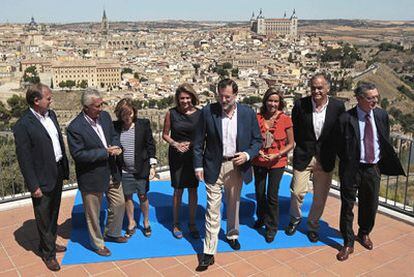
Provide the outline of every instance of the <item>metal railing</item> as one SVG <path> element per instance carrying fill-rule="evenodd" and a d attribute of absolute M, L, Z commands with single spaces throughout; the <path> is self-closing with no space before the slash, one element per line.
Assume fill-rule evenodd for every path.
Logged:
<path fill-rule="evenodd" d="M 380 188 L 380 205 L 384 206 L 407 215 L 414 217 L 414 146 L 413 139 L 395 135 L 392 135 L 392 143 L 397 152 L 407 176 L 382 176 Z M 23 179 L 19 170 L 15 155 L 13 138 L 10 132 L 3 132 L 0 136 L 0 203 L 8 202 L 30 197 L 30 193 L 28 193 L 23 183 Z M 162 140 L 162 132 L 163 114 L 152 116 L 145 116 L 150 119 L 157 150 L 158 166 L 164 168 L 168 165 L 168 144 Z M 71 161 L 71 177 L 69 181 L 64 183 L 64 190 L 77 188 L 73 161 Z M 337 190 L 339 185 L 332 185 Z"/>

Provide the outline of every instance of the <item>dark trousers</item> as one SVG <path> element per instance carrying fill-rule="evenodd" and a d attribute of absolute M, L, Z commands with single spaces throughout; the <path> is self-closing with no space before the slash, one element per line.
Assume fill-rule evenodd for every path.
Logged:
<path fill-rule="evenodd" d="M 56 248 L 57 227 L 57 223 L 59 212 L 60 207 L 62 190 L 63 182 L 62 166 L 58 164 L 58 179 L 55 186 L 53 190 L 49 192 L 43 192 L 42 190 L 43 196 L 40 198 L 32 198 L 33 205 L 35 218 L 40 240 L 39 248 L 40 254 L 43 258 L 48 259 L 55 257 L 56 253 L 55 246 Z"/>
<path fill-rule="evenodd" d="M 341 203 L 340 228 L 344 241 L 344 246 L 353 246 L 354 244 L 355 236 L 353 230 L 353 220 L 354 218 L 353 209 L 357 193 L 358 190 L 358 222 L 359 228 L 358 235 L 368 235 L 373 229 L 375 222 L 375 218 L 378 206 L 378 201 L 381 176 L 378 167 L 375 165 L 370 166 L 364 165 L 360 165 L 356 173 L 354 185 L 350 186 L 341 185 Z"/>
<path fill-rule="evenodd" d="M 263 167 L 258 166 L 254 166 L 255 187 L 257 206 L 256 212 L 258 221 L 263 222 L 268 230 L 275 232 L 277 232 L 278 225 L 279 219 L 279 207 L 278 194 L 280 181 L 282 177 L 284 172 L 284 168 L 273 168 L 271 169 Z M 267 191 L 266 188 L 266 182 L 267 184 Z"/>

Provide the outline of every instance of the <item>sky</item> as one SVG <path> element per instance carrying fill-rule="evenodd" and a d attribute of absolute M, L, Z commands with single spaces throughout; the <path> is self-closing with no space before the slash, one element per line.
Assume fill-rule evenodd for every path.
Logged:
<path fill-rule="evenodd" d="M 260 8 L 264 9 L 262 14 L 267 18 L 278 18 L 283 17 L 284 11 L 289 17 L 294 8 L 299 19 L 365 19 L 388 20 L 414 20 L 414 0 L 396 0 L 392 1 L 382 0 L 265 0 L 206 0 L 202 1 L 192 0 L 149 0 L 145 1 L 139 0 L 0 0 L 0 23 L 27 23 L 33 15 L 37 23 L 97 22 L 101 20 L 104 7 L 109 21 L 141 21 L 172 20 L 198 20 L 227 21 L 245 21 L 249 20 L 253 11 L 257 14 Z"/>

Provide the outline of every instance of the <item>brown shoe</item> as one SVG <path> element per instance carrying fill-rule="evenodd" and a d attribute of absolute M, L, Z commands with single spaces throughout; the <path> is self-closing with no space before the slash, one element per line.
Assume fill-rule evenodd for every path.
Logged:
<path fill-rule="evenodd" d="M 96 251 L 94 252 L 101 256 L 109 256 L 111 255 L 111 251 L 105 246 L 102 248 L 97 250 L 93 250 Z"/>
<path fill-rule="evenodd" d="M 373 248 L 373 244 L 368 235 L 358 235 L 356 240 L 364 247 L 369 250 L 372 250 Z"/>
<path fill-rule="evenodd" d="M 344 261 L 348 259 L 349 255 L 353 253 L 354 252 L 354 248 L 349 246 L 344 246 L 339 252 L 336 256 L 339 261 Z"/>
<path fill-rule="evenodd" d="M 66 252 L 67 249 L 66 246 L 56 244 L 55 249 L 57 253 Z"/>
<path fill-rule="evenodd" d="M 119 243 L 125 243 L 129 240 L 126 237 L 122 236 L 118 237 L 114 237 L 106 235 L 104 239 L 105 241 Z"/>
<path fill-rule="evenodd" d="M 57 261 L 55 257 L 49 259 L 43 258 L 42 259 L 43 261 L 49 270 L 54 271 L 58 271 L 60 270 L 60 266 Z"/>

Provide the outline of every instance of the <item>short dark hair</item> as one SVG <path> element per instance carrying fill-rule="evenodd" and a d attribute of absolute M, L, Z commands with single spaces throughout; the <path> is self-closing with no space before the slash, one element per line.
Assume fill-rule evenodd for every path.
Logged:
<path fill-rule="evenodd" d="M 357 86 L 354 91 L 355 96 L 363 96 L 367 91 L 377 89 L 376 85 L 372 83 L 368 82 L 360 82 Z"/>
<path fill-rule="evenodd" d="M 217 86 L 217 93 L 221 90 L 227 87 L 227 86 L 231 86 L 233 91 L 233 94 L 237 94 L 238 92 L 238 87 L 235 81 L 232 80 L 228 78 L 227 78 L 220 81 Z"/>
<path fill-rule="evenodd" d="M 316 73 L 316 74 L 312 76 L 309 82 L 309 85 L 313 85 L 312 84 L 315 79 L 322 78 L 325 80 L 329 87 L 330 87 L 330 81 L 328 79 L 327 75 L 324 73 Z"/>
<path fill-rule="evenodd" d="M 122 98 L 117 104 L 115 108 L 114 112 L 118 120 L 122 122 L 122 114 L 125 109 L 131 109 L 133 112 L 133 122 L 135 122 L 137 118 L 137 110 L 135 106 L 134 106 L 131 98 Z"/>
<path fill-rule="evenodd" d="M 274 88 L 269 88 L 265 93 L 262 99 L 262 105 L 260 109 L 260 114 L 264 115 L 268 112 L 267 108 L 266 103 L 268 99 L 271 95 L 275 95 L 279 96 L 279 103 L 278 110 L 283 110 L 285 106 L 285 103 L 283 97 L 283 92 L 280 91 Z"/>
<path fill-rule="evenodd" d="M 192 105 L 195 106 L 199 104 L 199 100 L 197 94 L 191 84 L 186 83 L 182 83 L 184 84 L 179 85 L 175 93 L 175 103 L 178 108 L 179 106 L 179 95 L 183 92 L 184 92 L 190 95 Z"/>
<path fill-rule="evenodd" d="M 43 97 L 43 90 L 48 89 L 50 88 L 41 83 L 36 83 L 38 84 L 33 84 L 28 87 L 26 94 L 26 99 L 27 103 L 31 108 L 32 106 L 33 108 L 35 99 L 41 100 Z"/>

